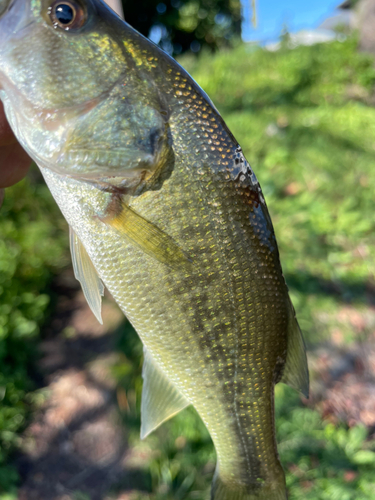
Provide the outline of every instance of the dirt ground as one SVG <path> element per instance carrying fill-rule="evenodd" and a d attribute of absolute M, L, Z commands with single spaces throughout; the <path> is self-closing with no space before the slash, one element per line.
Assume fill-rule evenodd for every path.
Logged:
<path fill-rule="evenodd" d="M 318 410 L 324 418 L 335 424 L 344 423 L 351 427 L 357 424 L 362 424 L 369 428 L 371 434 L 375 433 L 375 296 L 372 292 L 367 309 L 360 311 L 352 305 L 345 305 L 338 311 L 336 326 L 332 329 L 330 341 L 323 344 L 315 351 L 308 354 L 311 379 L 310 392 L 310 399 L 306 404 Z M 346 343 L 339 324 L 349 326 L 356 334 L 356 342 Z"/>
<path fill-rule="evenodd" d="M 128 499 L 133 484 L 142 489 L 142 472 L 130 466 L 131 454 L 127 445 L 126 429 L 121 425 L 116 396 L 115 382 L 111 376 L 111 367 L 117 360 L 118 355 L 113 348 L 114 341 L 113 332 L 124 321 L 124 317 L 111 298 L 106 297 L 103 304 L 103 326 L 98 323 L 88 306 L 72 275 L 69 271 L 60 281 L 57 292 L 59 297 L 56 312 L 43 335 L 45 339 L 41 345 L 42 354 L 39 365 L 43 380 L 42 396 L 45 400 L 24 433 L 23 442 L 23 453 L 18 459 L 18 467 L 22 483 L 19 493 L 19 500 L 79 500 Z M 111 487 L 121 480 L 124 492 L 114 496 L 109 494 Z"/>

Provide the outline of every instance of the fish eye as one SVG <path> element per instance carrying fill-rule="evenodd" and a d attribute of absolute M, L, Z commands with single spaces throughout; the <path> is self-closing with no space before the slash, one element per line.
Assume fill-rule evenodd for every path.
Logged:
<path fill-rule="evenodd" d="M 54 27 L 63 29 L 67 31 L 79 29 L 84 23 L 86 19 L 86 13 L 82 6 L 76 2 L 72 1 L 65 0 L 61 1 L 57 0 L 51 6 L 48 11 L 48 13 L 52 21 Z"/>

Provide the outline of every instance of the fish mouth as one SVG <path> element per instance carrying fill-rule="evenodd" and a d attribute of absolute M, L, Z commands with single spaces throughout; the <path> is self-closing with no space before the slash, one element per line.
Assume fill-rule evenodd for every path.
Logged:
<path fill-rule="evenodd" d="M 124 73 L 108 88 L 96 96 L 82 103 L 60 108 L 56 107 L 42 108 L 37 104 L 33 103 L 29 96 L 21 90 L 2 72 L 0 66 L 0 98 L 3 102 L 8 120 L 16 136 L 37 164 L 41 164 L 50 169 L 52 163 L 60 163 L 59 161 L 67 152 L 66 146 L 69 137 L 79 120 L 84 120 L 87 115 L 109 97 L 122 78 Z M 33 129 L 40 138 L 37 148 L 30 142 L 28 133 L 23 133 L 28 129 Z M 50 143 L 50 149 L 46 151 L 45 143 Z M 77 151 L 77 156 L 84 156 L 81 151 Z"/>
<path fill-rule="evenodd" d="M 151 177 L 158 168 L 158 164 L 164 162 L 165 150 L 169 148 L 170 142 L 167 130 L 153 141 L 149 143 L 140 143 L 130 137 L 128 143 L 112 147 L 107 142 L 95 142 L 91 148 L 90 143 L 80 144 L 71 139 L 77 134 L 78 125 L 90 121 L 90 114 L 107 99 L 110 98 L 116 83 L 96 97 L 92 98 L 81 104 L 58 109 L 53 107 L 45 109 L 40 109 L 29 100 L 26 95 L 2 75 L 0 71 L 0 99 L 3 99 L 8 120 L 19 141 L 24 147 L 28 153 L 39 166 L 63 176 L 100 185 L 109 186 L 119 190 L 123 193 L 133 193 Z"/>
<path fill-rule="evenodd" d="M 38 108 L 32 105 L 32 109 L 31 111 L 37 115 L 40 122 L 44 126 L 45 130 L 51 131 L 55 131 L 63 124 L 71 123 L 79 117 L 82 117 L 86 115 L 99 104 L 105 100 L 111 92 L 109 90 L 81 104 L 58 109 L 54 108 L 51 108 L 38 111 Z"/>
<path fill-rule="evenodd" d="M 115 82 L 111 87 L 95 97 L 81 104 L 58 108 L 53 108 L 41 109 L 36 105 L 32 103 L 30 99 L 13 84 L 2 72 L 0 67 L 0 90 L 8 96 L 13 96 L 13 99 L 17 104 L 16 108 L 20 109 L 23 108 L 23 113 L 24 117 L 30 120 L 36 116 L 40 122 L 46 125 L 46 129 L 53 131 L 63 122 L 73 119 L 78 115 L 83 116 L 93 109 L 107 98 L 118 82 Z"/>
<path fill-rule="evenodd" d="M 96 143 L 92 148 L 79 147 L 71 148 L 70 139 L 74 133 L 78 121 L 83 122 L 89 114 L 110 96 L 112 88 L 81 104 L 58 109 L 54 108 L 41 109 L 36 106 L 18 89 L 9 82 L 0 71 L 0 99 L 4 101 L 7 118 L 18 139 L 36 163 L 56 173 L 83 180 L 90 179 L 99 181 L 110 178 L 120 177 L 129 179 L 142 176 L 142 173 L 151 170 L 155 162 L 155 157 L 147 151 L 143 151 L 134 144 L 126 148 L 122 147 L 111 149 L 105 144 Z M 28 133 L 23 133 L 23 129 L 32 128 L 37 131 L 38 141 L 37 147 L 30 141 Z M 51 142 L 50 148 L 46 151 L 44 142 Z"/>

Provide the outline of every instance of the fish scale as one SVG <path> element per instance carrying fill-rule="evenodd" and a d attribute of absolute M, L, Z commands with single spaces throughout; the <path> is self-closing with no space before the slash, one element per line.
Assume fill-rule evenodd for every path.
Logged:
<path fill-rule="evenodd" d="M 241 233 L 250 225 L 248 205 L 236 205 L 236 212 L 243 215 L 239 222 L 230 215 L 221 201 L 239 197 L 234 183 L 225 178 L 217 183 L 205 173 L 198 176 L 190 175 L 199 165 L 193 165 L 188 170 L 177 160 L 174 174 L 157 195 L 150 193 L 143 199 L 134 199 L 134 207 L 150 220 L 159 223 L 165 220 L 164 207 L 171 206 L 169 200 L 180 199 L 179 219 L 183 221 L 192 215 L 192 197 L 186 198 L 188 191 L 185 187 L 196 183 L 202 185 L 204 179 L 210 179 L 210 187 L 201 188 L 206 197 L 193 199 L 198 220 L 198 214 L 210 207 L 209 222 L 206 227 L 196 226 L 190 227 L 188 231 L 193 241 L 191 247 L 188 241 L 182 240 L 181 244 L 193 258 L 195 267 L 201 271 L 198 277 L 182 277 L 175 286 L 175 274 L 167 269 L 165 274 L 168 297 L 181 297 L 182 315 L 188 318 L 191 329 L 185 333 L 185 344 L 189 348 L 181 355 L 185 358 L 201 353 L 201 358 L 193 361 L 200 369 L 194 371 L 199 379 L 208 363 L 212 366 L 216 359 L 217 365 L 209 377 L 216 376 L 221 387 L 224 401 L 229 408 L 229 415 L 234 414 L 233 428 L 238 442 L 235 453 L 238 454 L 238 447 L 243 448 L 243 463 L 237 464 L 237 458 L 228 454 L 227 444 L 222 438 L 220 430 L 228 423 L 228 415 L 218 421 L 218 429 L 212 426 L 210 418 L 205 417 L 205 412 L 211 413 L 213 409 L 208 407 L 201 410 L 199 400 L 191 395 L 189 388 L 199 382 L 192 377 L 182 385 L 168 365 L 164 367 L 171 379 L 183 390 L 188 382 L 186 393 L 208 426 L 212 436 L 218 436 L 215 443 L 222 476 L 232 476 L 234 466 L 243 470 L 242 474 L 247 484 L 256 484 L 256 479 L 267 475 L 269 467 L 274 467 L 275 446 L 272 425 L 264 425 L 264 414 L 271 414 L 272 380 L 262 381 L 262 373 L 267 373 L 264 363 L 269 355 L 267 346 L 274 345 L 273 333 L 275 321 L 271 319 L 270 326 L 264 320 L 261 307 L 264 284 L 262 277 L 257 285 L 252 284 L 260 268 Z M 109 280 L 115 267 L 123 277 L 131 276 L 132 269 L 141 269 L 140 256 L 136 256 L 136 265 L 129 257 L 129 249 L 111 251 L 108 247 L 104 250 L 97 248 L 91 257 L 106 285 L 131 319 L 131 314 L 128 310 L 129 299 L 122 292 L 118 293 Z M 178 367 L 181 356 L 172 340 L 174 331 L 168 332 L 170 325 L 162 320 L 161 309 L 166 308 L 166 297 L 162 296 L 161 303 L 154 307 L 156 311 L 156 326 L 142 328 L 139 324 L 139 311 L 133 323 L 140 334 L 145 329 L 144 343 L 157 361 L 163 365 L 172 361 L 169 353 L 174 352 Z M 102 255 L 109 252 L 113 255 L 127 254 L 126 269 L 119 268 L 120 262 L 111 262 L 110 269 L 101 270 L 102 264 L 97 254 Z M 265 408 L 259 411 L 259 402 L 255 406 L 242 399 L 236 386 L 248 393 L 260 393 L 265 399 Z M 142 297 L 136 299 L 143 302 L 156 292 L 149 286 L 143 286 L 142 281 L 153 282 L 148 273 L 143 273 L 144 279 L 137 279 L 137 288 L 142 289 Z M 217 279 L 207 279 L 202 269 L 212 269 L 212 262 L 219 259 L 222 264 Z M 258 358 L 259 369 L 256 378 L 251 368 L 257 364 L 256 354 L 248 352 L 252 343 L 257 344 L 257 354 L 263 351 L 263 356 Z M 257 459 L 253 465 L 245 455 L 248 447 L 252 455 L 261 457 L 264 470 L 260 473 Z M 218 245 L 215 235 L 219 232 L 232 243 L 224 248 Z M 251 309 L 256 305 L 257 314 L 250 324 L 244 312 Z M 209 307 L 218 309 L 224 317 L 219 325 L 212 324 L 221 314 L 210 314 Z M 179 241 L 179 228 L 165 226 L 166 230 Z M 248 327 L 257 332 L 261 332 L 261 337 L 252 339 Z M 204 253 L 202 265 L 194 241 L 199 240 L 199 253 Z M 230 290 L 223 306 L 222 287 Z M 249 422 L 254 433 L 248 438 L 242 429 L 249 429 Z M 265 225 L 260 211 L 257 223 L 252 226 Z M 211 331 L 216 338 L 214 347 L 209 340 Z M 207 227 L 214 226 L 211 230 L 212 236 L 207 238 Z M 233 384 L 221 384 L 220 380 L 233 380 Z M 262 427 L 270 428 L 268 434 L 259 431 Z M 134 284 L 132 279 L 125 288 L 132 289 Z M 235 268 L 237 263 L 240 272 L 233 272 L 229 267 Z M 282 332 L 286 330 L 284 324 L 278 320 Z M 267 385 L 268 392 L 264 396 L 262 386 Z M 141 309 L 148 315 L 146 303 Z M 239 363 L 237 356 L 245 358 L 243 363 Z M 174 149 L 178 157 L 178 143 Z M 158 199 L 163 195 L 163 205 Z M 198 303 L 205 306 L 192 307 Z M 246 351 L 243 355 L 239 345 Z M 280 349 L 276 343 L 276 353 Z"/>
<path fill-rule="evenodd" d="M 100 321 L 101 280 L 134 326 L 144 345 L 144 354 L 141 433 L 143 437 L 186 406 L 192 404 L 207 427 L 215 445 L 218 462 L 212 486 L 212 500 L 286 500 L 284 475 L 277 452 L 274 425 L 274 385 L 281 380 L 307 395 L 308 377 L 304 345 L 282 273 L 271 220 L 258 182 L 241 149 L 208 97 L 176 62 L 113 15 L 97 0 L 77 0 L 76 9 L 83 26 L 58 27 L 51 17 L 55 4 L 44 0 L 22 0 L 2 0 L 20 8 L 2 10 L 0 17 L 0 94 L 10 123 L 21 143 L 38 164 L 51 191 L 70 226 L 74 269 L 91 308 Z M 25 27 L 22 32 L 12 31 L 12 25 Z M 53 47 L 58 58 L 53 58 L 47 48 Z M 29 44 L 24 51 L 25 35 Z"/>
<path fill-rule="evenodd" d="M 247 292 L 243 289 L 246 287 L 246 282 L 250 283 L 254 279 L 251 273 L 246 275 L 244 272 L 246 265 L 249 265 L 249 260 L 248 256 L 251 255 L 248 248 L 243 249 L 243 243 L 244 239 L 240 236 L 237 240 L 234 236 L 236 229 L 231 222 L 236 219 L 232 217 L 231 219 L 226 221 L 220 225 L 220 231 L 225 232 L 231 232 L 231 239 L 233 246 L 226 248 L 226 252 L 230 259 L 233 248 L 238 245 L 238 248 L 242 243 L 242 252 L 237 250 L 234 254 L 235 256 L 232 260 L 239 262 L 240 273 L 231 273 L 229 274 L 235 277 L 233 285 L 235 290 L 232 293 L 231 306 L 239 316 L 238 325 L 236 329 L 237 339 L 238 344 L 244 343 L 243 344 L 247 352 L 247 347 L 249 344 L 249 335 L 245 312 L 245 303 L 242 307 L 242 315 L 240 307 L 239 311 L 235 304 L 242 299 L 242 303 L 245 296 L 249 297 L 253 296 L 245 293 Z M 216 190 L 215 204 L 220 209 L 220 199 L 231 199 L 230 189 L 227 188 L 228 182 L 220 187 L 220 184 Z M 262 439 L 262 434 L 259 441 L 257 444 L 258 451 L 263 446 L 263 454 L 266 456 L 262 457 L 267 470 L 267 456 L 271 453 L 275 455 L 274 449 L 264 450 L 264 443 L 265 439 Z M 269 333 L 266 325 L 262 321 L 257 330 L 263 332 L 265 338 L 272 344 L 273 340 L 272 335 L 266 335 Z M 248 475 L 248 470 L 245 470 L 243 475 L 246 477 L 246 481 L 250 483 L 259 475 L 259 470 L 256 469 L 253 474 Z M 255 420 L 250 411 L 245 412 L 241 412 L 241 414 L 236 416 L 238 421 L 249 418 L 250 421 Z M 242 372 L 246 373 L 248 370 L 247 366 L 249 363 L 248 353 L 246 353 L 244 366 L 236 366 L 236 372 Z M 236 395 L 231 394 L 227 394 L 227 398 L 235 397 L 237 396 L 237 400 L 233 404 L 244 407 L 246 405 L 246 401 L 244 402 Z M 242 441 L 246 440 L 241 435 L 241 423 L 238 423 L 238 430 Z M 227 373 L 227 380 L 233 378 L 233 375 L 230 369 Z M 244 215 L 244 220 L 247 221 L 249 217 L 249 213 L 246 209 Z M 230 358 L 226 363 L 226 367 L 233 365 L 232 361 Z M 257 345 L 262 349 L 261 339 L 257 339 Z M 279 321 L 281 332 L 285 328 L 282 322 Z M 254 300 L 256 304 L 260 300 L 255 293 Z M 259 224 L 263 226 L 264 224 L 264 219 L 260 217 Z M 257 308 L 258 316 L 261 316 L 261 311 L 259 307 Z M 262 359 L 262 365 L 267 357 L 267 356 L 263 356 Z M 252 309 L 252 303 L 248 304 L 248 309 Z M 245 421 L 244 429 L 249 428 Z M 242 336 L 247 337 L 243 343 Z M 251 383 L 256 384 L 256 380 L 253 379 Z M 274 447 L 274 439 L 272 439 L 272 447 Z M 252 266 L 250 261 L 250 267 L 257 267 L 256 265 Z M 239 383 L 239 382 L 235 380 L 235 385 Z M 212 214 L 215 219 L 215 212 Z M 221 210 L 221 214 L 226 211 Z M 285 335 L 284 337 L 284 343 L 286 340 Z M 237 212 L 242 211 L 239 208 Z M 259 419 L 256 425 L 259 425 Z M 273 399 L 269 396 L 270 401 Z M 205 177 L 201 176 L 201 180 Z M 236 266 L 232 264 L 232 268 Z M 286 346 L 285 344 L 284 350 L 286 350 Z M 237 348 L 235 352 L 239 352 Z M 220 455 L 219 457 L 219 464 L 220 462 Z M 266 353 L 268 355 L 267 350 Z"/>

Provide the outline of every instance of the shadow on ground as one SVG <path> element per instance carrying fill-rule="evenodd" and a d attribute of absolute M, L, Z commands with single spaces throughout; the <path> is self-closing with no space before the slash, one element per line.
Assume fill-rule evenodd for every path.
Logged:
<path fill-rule="evenodd" d="M 117 350 L 118 337 L 124 334 L 124 317 L 110 298 L 105 299 L 103 305 L 104 327 L 97 322 L 87 305 L 81 292 L 77 287 L 69 272 L 57 286 L 58 301 L 55 315 L 45 329 L 39 364 L 43 386 L 40 390 L 40 396 L 44 401 L 24 433 L 22 449 L 23 453 L 18 456 L 17 463 L 21 481 L 18 500 L 102 500 L 108 497 L 110 490 L 119 483 L 123 492 L 129 490 L 150 491 L 150 476 L 140 467 L 135 467 L 128 444 L 128 434 L 118 409 L 116 385 L 111 369 L 121 355 Z"/>

